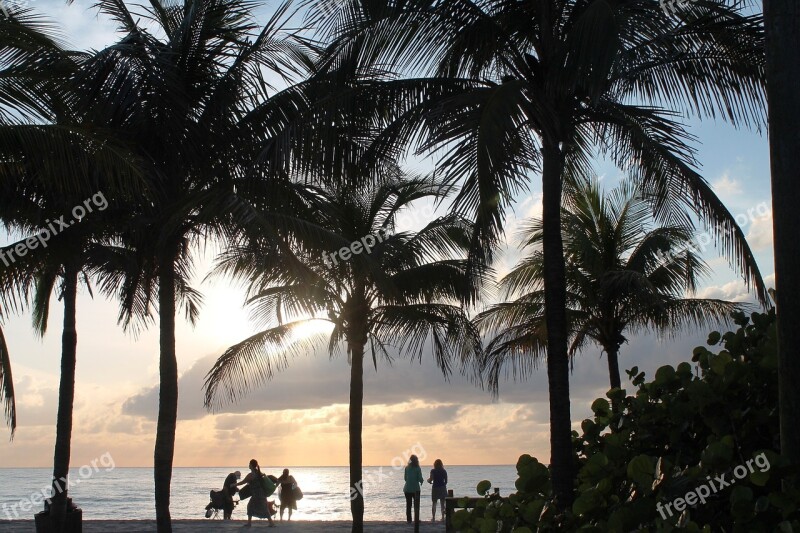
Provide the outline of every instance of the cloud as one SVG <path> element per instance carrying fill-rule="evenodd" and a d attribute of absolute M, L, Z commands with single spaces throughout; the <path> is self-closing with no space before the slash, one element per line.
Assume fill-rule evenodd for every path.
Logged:
<path fill-rule="evenodd" d="M 421 365 L 402 360 L 365 372 L 364 451 L 366 464 L 389 464 L 391 458 L 418 441 L 433 455 L 442 456 L 449 464 L 513 463 L 521 452 L 534 453 L 544 460 L 549 458 L 549 406 L 546 369 L 542 367 L 524 383 L 507 382 L 501 385 L 501 401 L 493 402 L 490 396 L 459 375 L 447 383 L 433 363 L 426 359 Z M 264 387 L 252 391 L 241 403 L 226 407 L 221 414 L 210 415 L 202 408 L 199 388 L 206 371 L 212 365 L 214 356 L 200 360 L 181 377 L 179 444 L 180 454 L 180 464 L 208 464 L 208 454 L 219 454 L 214 445 L 226 447 L 233 442 L 240 458 L 227 460 L 244 462 L 268 444 L 270 460 L 292 464 L 342 464 L 347 458 L 349 368 L 345 360 L 320 357 L 296 360 L 295 365 Z M 703 343 L 707 332 L 703 331 L 663 341 L 649 335 L 634 337 L 622 349 L 620 356 L 623 370 L 636 366 L 651 378 L 659 366 L 691 360 L 692 348 Z M 597 348 L 589 348 L 575 359 L 570 381 L 573 429 L 579 430 L 582 419 L 591 416 L 590 405 L 595 398 L 604 396 L 608 388 L 607 364 Z M 156 389 L 148 389 L 128 398 L 123 409 L 125 417 L 152 420 L 156 413 Z M 623 381 L 630 393 L 634 389 L 623 372 Z"/>
<path fill-rule="evenodd" d="M 370 364 L 365 369 L 365 406 L 384 406 L 384 412 L 375 421 L 392 417 L 400 424 L 412 423 L 414 416 L 433 424 L 459 416 L 458 406 L 486 406 L 496 403 L 488 392 L 478 387 L 468 378 L 457 373 L 445 380 L 428 349 L 420 362 L 396 356 L 391 364 L 379 360 L 377 372 Z M 350 375 L 349 364 L 342 358 L 329 358 L 325 352 L 291 361 L 289 368 L 261 386 L 255 386 L 237 403 L 223 406 L 218 416 L 225 416 L 216 429 L 223 430 L 235 428 L 237 419 L 231 416 L 263 411 L 277 412 L 291 410 L 298 412 L 348 404 Z M 623 347 L 621 355 L 623 369 L 635 364 L 647 369 L 649 361 L 662 358 L 664 352 L 672 353 L 675 360 L 690 360 L 692 348 L 702 341 L 706 331 L 684 336 L 665 345 L 650 335 L 638 336 L 630 335 L 630 344 Z M 598 347 L 588 346 L 575 360 L 571 383 L 574 403 L 589 402 L 604 394 L 608 387 L 607 365 Z M 202 386 L 207 372 L 212 366 L 217 356 L 209 355 L 195 362 L 179 379 L 179 420 L 197 420 L 210 415 L 203 406 Z M 500 388 L 500 403 L 526 405 L 540 403 L 546 407 L 548 396 L 546 367 L 543 363 L 526 382 L 505 381 Z M 158 386 L 152 386 L 140 390 L 125 399 L 121 408 L 121 415 L 155 420 L 158 408 Z M 751 299 L 740 282 L 736 281 L 717 287 L 706 287 L 700 296 L 723 298 L 744 301 Z M 392 405 L 404 405 L 402 416 L 390 410 Z"/>
<path fill-rule="evenodd" d="M 54 380 L 45 380 L 28 375 L 23 375 L 14 382 L 18 419 L 18 425 L 23 426 L 49 426 L 54 424 L 56 409 L 58 402 L 58 382 Z"/>
<path fill-rule="evenodd" d="M 350 367 L 343 358 L 330 359 L 325 352 L 317 356 L 293 360 L 289 368 L 261 386 L 256 386 L 237 403 L 223 408 L 225 413 L 242 413 L 261 410 L 310 409 L 349 402 Z M 390 366 L 379 360 L 377 372 L 371 365 L 365 368 L 365 405 L 394 404 L 421 398 L 433 403 L 491 403 L 491 396 L 460 375 L 451 376 L 449 383 L 429 357 L 424 357 L 422 364 L 397 357 Z M 179 419 L 184 420 L 197 419 L 209 414 L 203 407 L 202 387 L 206 374 L 216 360 L 216 356 L 207 356 L 197 361 L 179 380 Z M 158 387 L 153 385 L 124 400 L 122 413 L 153 419 L 157 413 Z M 510 394 L 517 394 L 518 385 Z"/>
<path fill-rule="evenodd" d="M 748 290 L 743 280 L 738 279 L 719 285 L 709 285 L 698 291 L 698 298 L 719 299 L 737 302 L 746 302 L 755 303 L 755 297 L 752 292 Z M 768 288 L 775 286 L 775 275 L 772 274 L 764 277 L 764 282 Z"/>
<path fill-rule="evenodd" d="M 381 364 L 377 372 L 369 367 L 365 373 L 364 442 L 365 464 L 384 465 L 419 441 L 432 459 L 439 456 L 448 464 L 510 464 L 522 453 L 532 453 L 545 461 L 549 460 L 549 408 L 546 370 L 543 366 L 524 383 L 503 382 L 499 402 L 461 376 L 453 376 L 448 384 L 429 357 L 420 364 L 397 358 L 393 365 Z M 176 444 L 176 466 L 225 465 L 243 467 L 252 456 L 276 465 L 347 464 L 349 367 L 344 359 L 321 356 L 296 359 L 292 367 L 266 386 L 255 389 L 243 401 L 212 416 L 202 408 L 201 383 L 216 356 L 211 355 L 199 360 L 180 377 L 179 421 Z M 109 451 L 119 466 L 147 466 L 151 464 L 158 396 L 156 387 L 144 388 L 135 393 L 105 390 L 78 383 L 79 401 L 76 406 L 73 445 L 77 465 Z M 690 360 L 693 347 L 703 343 L 706 330 L 663 342 L 652 336 L 632 337 L 619 354 L 623 370 L 635 365 L 652 377 L 659 366 Z M 581 421 L 592 414 L 589 407 L 595 398 L 604 396 L 608 386 L 607 364 L 597 348 L 589 348 L 575 359 L 570 381 L 573 429 L 579 430 Z M 24 426 L 13 445 L 0 443 L 0 465 L 46 465 L 52 458 L 55 412 L 40 414 L 49 425 Z M 52 402 L 53 383 L 38 381 L 20 376 L 20 391 L 26 398 L 23 414 Z M 623 373 L 629 392 L 634 391 Z"/>
<path fill-rule="evenodd" d="M 731 178 L 730 174 L 726 171 L 723 175 L 712 183 L 712 187 L 718 195 L 728 197 L 741 194 L 742 192 L 741 184 L 738 180 Z"/>
<path fill-rule="evenodd" d="M 751 224 L 748 232 L 746 238 L 751 248 L 755 251 L 771 250 L 773 247 L 773 215 L 770 208 L 766 214 L 754 217 Z"/>
<path fill-rule="evenodd" d="M 68 47 L 80 50 L 101 49 L 115 41 L 119 37 L 116 33 L 116 26 L 107 16 L 100 14 L 97 8 L 93 7 L 95 3 L 93 0 L 77 0 L 68 4 L 59 0 L 32 0 L 31 6 L 36 10 L 45 14 L 50 20 L 57 21 L 57 26 Z"/>
<path fill-rule="evenodd" d="M 370 425 L 385 425 L 393 427 L 414 426 L 431 426 L 448 423 L 454 420 L 462 406 L 454 404 L 444 405 L 430 405 L 426 402 L 412 402 L 405 404 L 378 406 L 373 406 L 368 410 L 363 423 Z"/>
<path fill-rule="evenodd" d="M 705 287 L 698 292 L 698 297 L 709 299 L 718 299 L 739 302 L 751 301 L 752 297 L 746 287 L 742 280 L 737 279 L 721 285 L 712 285 Z"/>

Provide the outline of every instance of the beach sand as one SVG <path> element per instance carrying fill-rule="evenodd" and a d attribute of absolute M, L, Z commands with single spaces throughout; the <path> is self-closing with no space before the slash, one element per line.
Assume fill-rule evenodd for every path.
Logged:
<path fill-rule="evenodd" d="M 225 531 L 223 532 L 266 530 L 287 533 L 345 533 L 351 531 L 351 523 L 344 521 L 306 521 L 276 522 L 276 528 L 268 528 L 268 523 L 264 520 L 254 520 L 251 528 L 243 527 L 247 520 L 238 520 L 226 521 L 210 520 L 172 520 L 173 531 L 177 533 L 212 532 Z M 155 520 L 132 520 L 118 521 L 96 520 L 84 520 L 82 524 L 84 533 L 150 533 L 156 531 Z M 414 531 L 413 524 L 402 522 L 365 522 L 365 531 L 372 533 L 408 533 Z M 11 520 L 0 520 L 0 533 L 33 533 L 35 529 L 33 521 Z M 420 533 L 445 532 L 444 522 L 439 521 L 435 523 L 422 521 L 420 525 Z"/>

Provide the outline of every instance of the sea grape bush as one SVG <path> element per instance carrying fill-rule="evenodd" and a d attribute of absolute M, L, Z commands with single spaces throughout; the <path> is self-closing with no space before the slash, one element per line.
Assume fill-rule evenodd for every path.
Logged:
<path fill-rule="evenodd" d="M 800 531 L 800 491 L 794 488 L 797 471 L 788 467 L 779 455 L 777 352 L 774 309 L 764 314 L 733 313 L 732 317 L 739 329 L 727 333 L 711 332 L 706 347 L 695 348 L 691 362 L 659 368 L 651 382 L 636 367 L 627 372 L 636 393 L 627 397 L 625 390 L 613 389 L 592 404 L 593 418 L 582 421 L 582 433 L 572 432 L 578 472 L 575 503 L 565 513 L 558 513 L 552 502 L 549 472 L 545 465 L 527 454 L 518 458 L 516 492 L 505 498 L 489 494 L 486 481 L 478 489 L 485 497 L 473 511 L 456 511 L 452 522 L 458 531 L 531 533 L 535 531 L 660 532 L 683 531 Z M 769 470 L 757 469 L 711 495 L 704 501 L 665 518 L 656 510 L 719 476 L 742 464 L 761 454 L 770 462 Z"/>

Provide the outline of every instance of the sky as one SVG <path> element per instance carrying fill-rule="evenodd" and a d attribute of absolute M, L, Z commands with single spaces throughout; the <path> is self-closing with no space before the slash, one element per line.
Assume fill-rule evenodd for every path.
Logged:
<path fill-rule="evenodd" d="M 320 353 L 298 358 L 269 384 L 249 394 L 241 403 L 210 413 L 203 409 L 201 386 L 205 375 L 222 351 L 258 331 L 243 308 L 243 289 L 220 279 L 205 280 L 214 258 L 213 247 L 200 254 L 195 282 L 205 299 L 197 326 L 177 321 L 177 355 L 181 378 L 175 466 L 244 466 L 251 457 L 257 457 L 262 465 L 285 466 L 347 465 L 347 426 L 349 369 L 346 360 Z M 546 372 L 543 366 L 526 383 L 503 382 L 498 400 L 459 374 L 446 380 L 428 358 L 413 362 L 398 355 L 391 364 L 365 367 L 364 464 L 385 465 L 419 442 L 431 456 L 441 457 L 447 464 L 513 464 L 523 452 L 549 461 L 549 421 Z M 117 326 L 117 304 L 83 291 L 78 300 L 78 355 L 72 457 L 74 468 L 110 452 L 117 466 L 152 466 L 158 391 L 158 333 L 155 327 L 134 337 Z M 59 376 L 61 305 L 54 299 L 47 335 L 40 339 L 33 333 L 29 316 L 10 317 L 3 326 L 11 354 L 16 391 L 19 425 L 13 443 L 0 434 L 0 467 L 44 467 L 52 464 Z M 741 223 L 769 285 L 773 285 L 772 224 L 770 201 L 768 146 L 765 134 L 735 130 L 724 123 L 690 121 L 705 178 Z M 78 49 L 100 48 L 114 41 L 114 25 L 95 14 L 90 1 L 76 0 L 70 7 L 53 0 L 32 0 L 31 5 L 57 21 L 71 47 Z M 621 368 L 637 366 L 651 377 L 659 366 L 690 360 L 692 348 L 704 343 L 708 332 L 687 332 L 672 340 L 646 335 L 629 338 L 621 353 Z M 606 361 L 597 348 L 590 347 L 576 357 L 571 378 L 572 418 L 575 430 L 590 413 L 590 402 L 606 393 L 608 380 Z M 714 272 L 699 290 L 699 296 L 752 301 L 742 282 L 711 246 L 705 255 Z M 541 213 L 541 185 L 533 179 L 530 192 L 519 197 L 506 222 L 509 245 L 495 267 L 500 275 L 507 272 L 519 256 L 512 237 L 521 221 Z M 421 205 L 399 216 L 399 230 L 416 227 L 434 215 L 430 205 Z M 598 174 L 606 188 L 618 182 L 622 173 L 598 161 Z M 0 244 L 8 244 L 12 237 L 0 235 Z"/>

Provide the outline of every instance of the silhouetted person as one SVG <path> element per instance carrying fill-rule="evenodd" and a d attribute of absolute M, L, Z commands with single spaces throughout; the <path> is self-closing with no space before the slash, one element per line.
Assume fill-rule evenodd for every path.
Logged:
<path fill-rule="evenodd" d="M 230 473 L 226 478 L 222 490 L 225 503 L 223 510 L 224 511 L 223 516 L 225 520 L 230 520 L 231 518 L 234 507 L 235 507 L 233 497 L 239 490 L 236 484 L 241 477 L 240 471 Z"/>
<path fill-rule="evenodd" d="M 223 509 L 223 518 L 230 521 L 235 504 L 233 497 L 238 491 L 236 484 L 241 475 L 239 470 L 230 474 L 225 478 L 222 489 L 218 491 L 210 491 L 210 501 L 206 508 L 205 518 L 211 517 L 215 509 Z"/>
<path fill-rule="evenodd" d="M 265 477 L 261 471 L 258 463 L 255 459 L 251 459 L 249 466 L 250 471 L 243 481 L 236 484 L 237 485 L 249 484 L 252 494 L 248 503 L 247 508 L 248 522 L 245 527 L 250 527 L 252 524 L 252 517 L 263 518 L 268 519 L 269 527 L 275 527 L 269 511 L 267 500 L 267 495 L 263 485 L 264 481 L 261 479 Z"/>
<path fill-rule="evenodd" d="M 284 509 L 288 509 L 288 520 L 291 520 L 292 511 L 297 509 L 296 504 L 296 499 L 294 490 L 296 486 L 296 480 L 289 473 L 289 469 L 284 469 L 282 474 L 278 479 L 281 488 L 280 491 L 280 519 L 283 520 Z"/>
<path fill-rule="evenodd" d="M 447 496 L 447 481 L 448 483 L 447 473 L 443 466 L 443 462 L 437 458 L 434 463 L 434 468 L 430 471 L 430 475 L 427 481 L 432 484 L 432 521 L 435 521 L 437 499 L 440 500 L 442 521 L 445 519 L 445 500 Z"/>
<path fill-rule="evenodd" d="M 407 522 L 411 523 L 411 506 L 413 500 L 414 506 L 414 514 L 415 532 L 419 532 L 419 522 L 420 500 L 421 486 L 424 481 L 418 459 L 417 455 L 411 455 L 409 459 L 409 464 L 405 467 L 404 474 L 404 492 L 406 500 L 406 510 Z"/>

